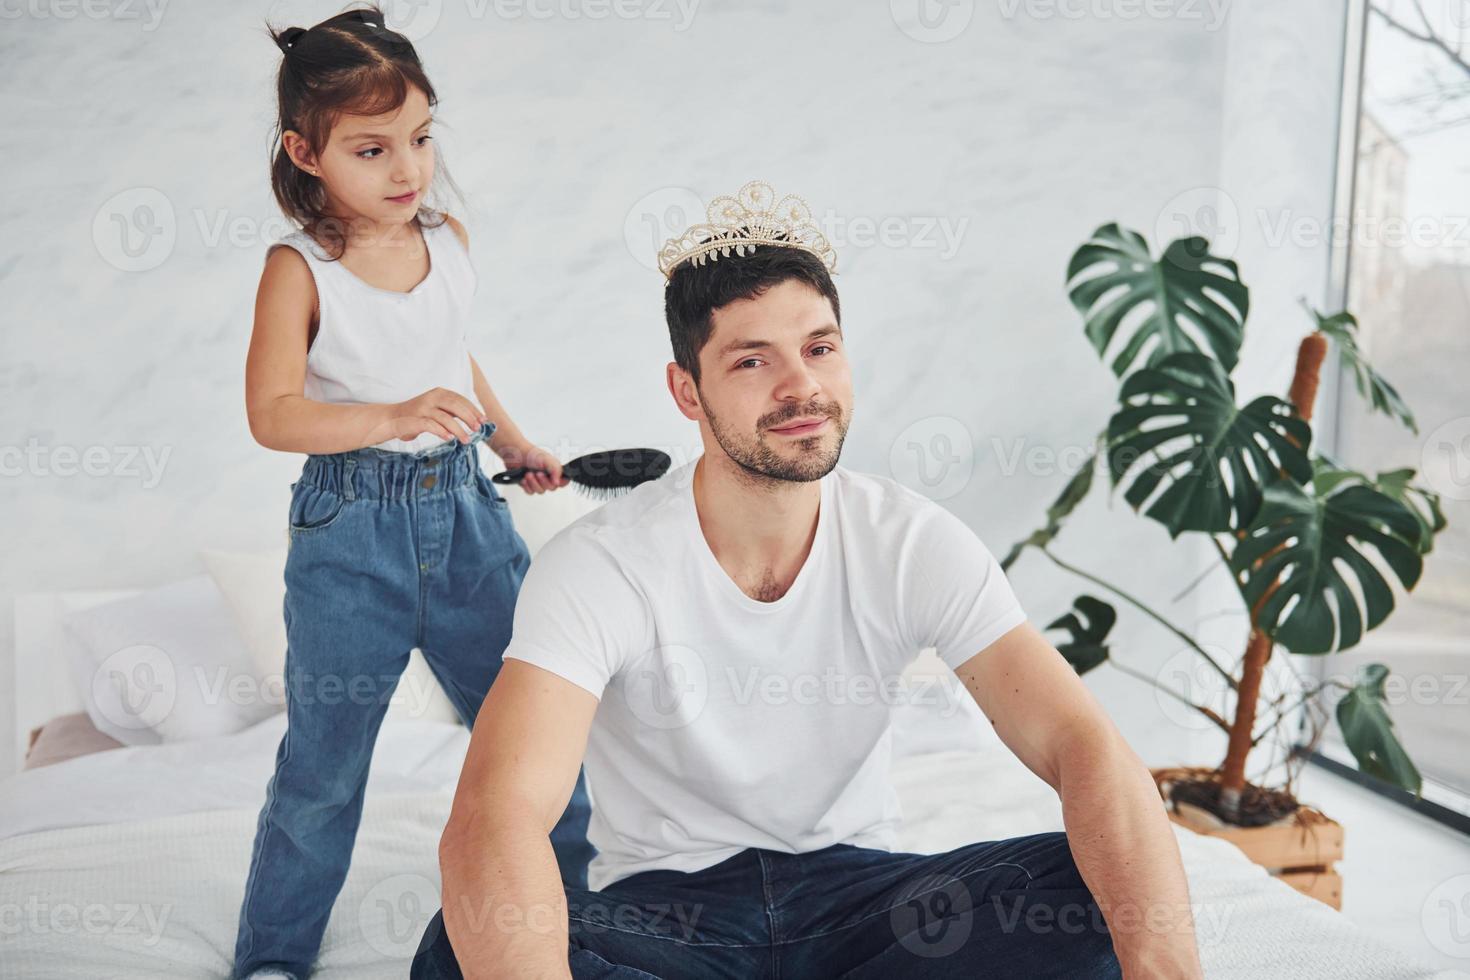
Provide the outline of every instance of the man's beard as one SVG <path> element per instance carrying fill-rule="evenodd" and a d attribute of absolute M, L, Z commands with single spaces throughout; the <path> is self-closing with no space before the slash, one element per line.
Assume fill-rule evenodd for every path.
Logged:
<path fill-rule="evenodd" d="M 766 484 L 777 482 L 809 482 L 820 479 L 832 470 L 837 464 L 850 420 L 837 403 L 815 404 L 796 410 L 777 413 L 759 420 L 757 433 L 753 436 L 724 427 L 700 394 L 700 400 L 716 440 L 728 457 L 756 482 Z M 790 439 L 793 455 L 784 455 L 767 441 L 766 430 L 803 416 L 828 416 L 836 430 L 836 440 L 830 450 L 815 448 L 829 436 L 826 431 L 803 438 Z M 805 448 L 808 443 L 814 448 Z"/>

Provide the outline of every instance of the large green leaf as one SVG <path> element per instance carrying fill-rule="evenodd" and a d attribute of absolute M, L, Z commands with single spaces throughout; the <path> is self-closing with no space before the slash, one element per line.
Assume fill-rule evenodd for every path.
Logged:
<path fill-rule="evenodd" d="M 1441 507 L 1438 494 L 1410 482 L 1416 473 L 1411 467 L 1378 473 L 1371 482 L 1374 487 L 1404 505 L 1414 516 L 1420 527 L 1420 537 L 1416 544 L 1420 554 L 1425 555 L 1432 551 L 1434 536 L 1448 525 Z"/>
<path fill-rule="evenodd" d="M 1345 311 L 1326 317 L 1308 305 L 1307 309 L 1315 319 L 1319 330 L 1336 341 L 1343 360 L 1352 371 L 1359 394 L 1367 400 L 1371 409 L 1388 415 L 1398 420 L 1417 435 L 1418 431 L 1413 414 L 1395 388 L 1370 365 L 1358 344 L 1356 333 L 1358 326 L 1355 316 Z"/>
<path fill-rule="evenodd" d="M 1109 603 L 1085 594 L 1074 600 L 1073 611 L 1065 614 L 1047 625 L 1046 629 L 1064 629 L 1071 634 L 1072 640 L 1057 645 L 1057 649 L 1080 676 L 1109 659 L 1109 648 L 1104 641 L 1116 621 L 1116 610 Z"/>
<path fill-rule="evenodd" d="M 1007 572 L 1026 546 L 1044 547 L 1050 543 L 1060 531 L 1061 522 L 1080 504 L 1091 488 L 1095 469 L 1096 453 L 1089 456 L 1080 469 L 1068 482 L 1059 496 L 1046 510 L 1046 524 L 1021 541 L 1014 544 L 1001 563 L 1002 570 Z"/>
<path fill-rule="evenodd" d="M 1422 788 L 1421 775 L 1398 740 L 1385 707 L 1384 684 L 1389 672 L 1382 664 L 1370 663 L 1360 667 L 1353 687 L 1336 705 L 1336 716 L 1346 744 L 1363 772 L 1420 796 Z"/>
<path fill-rule="evenodd" d="M 1365 484 L 1332 480 L 1313 481 L 1311 493 L 1286 479 L 1267 485 L 1258 517 L 1231 554 L 1231 567 L 1242 584 L 1242 593 L 1251 609 L 1279 578 L 1281 584 L 1260 607 L 1257 623 L 1293 653 L 1322 653 L 1349 648 L 1386 619 L 1395 604 L 1391 586 L 1363 549 L 1372 548 L 1406 589 L 1412 589 L 1422 573 L 1422 558 L 1417 547 L 1420 531 L 1418 520 L 1406 505 Z"/>
<path fill-rule="evenodd" d="M 1420 534 L 1415 546 L 1421 555 L 1428 555 L 1433 549 L 1434 536 L 1448 525 L 1437 493 L 1412 483 L 1416 470 L 1405 468 L 1381 472 L 1372 477 L 1360 472 L 1348 469 L 1324 456 L 1314 458 L 1314 481 L 1317 493 L 1324 494 L 1345 483 L 1356 482 L 1372 487 L 1404 505 L 1415 517 L 1420 527 Z"/>
<path fill-rule="evenodd" d="M 1173 241 L 1157 262 L 1151 257 L 1147 243 L 1139 234 L 1113 223 L 1099 227 L 1072 255 L 1066 275 L 1070 300 L 1083 317 L 1087 337 L 1102 358 L 1112 348 L 1118 349 L 1109 367 L 1121 379 L 1139 367 L 1156 365 L 1177 352 L 1212 353 L 1229 373 L 1237 362 L 1249 305 L 1249 290 L 1240 280 L 1235 262 L 1208 254 L 1208 241 L 1196 236 Z"/>
<path fill-rule="evenodd" d="M 1219 363 L 1199 353 L 1176 353 L 1163 360 L 1156 368 L 1143 368 L 1125 380 L 1120 396 L 1122 404 L 1108 426 L 1108 461 L 1114 487 L 1130 474 L 1134 476 L 1124 496 L 1136 511 L 1164 485 L 1145 513 L 1166 526 L 1174 538 L 1184 531 L 1220 532 L 1248 526 L 1260 506 L 1261 488 L 1283 469 L 1302 483 L 1312 478 L 1307 452 L 1311 436 L 1310 426 L 1296 415 L 1290 404 L 1273 396 L 1261 396 L 1242 409 L 1236 406 L 1233 385 Z"/>

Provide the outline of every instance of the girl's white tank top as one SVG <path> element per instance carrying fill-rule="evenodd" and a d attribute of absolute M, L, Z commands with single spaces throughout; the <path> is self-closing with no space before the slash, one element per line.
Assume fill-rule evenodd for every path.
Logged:
<path fill-rule="evenodd" d="M 478 282 L 467 251 L 447 221 L 421 230 L 431 259 L 429 272 L 421 282 L 406 293 L 371 286 L 342 265 L 304 231 L 293 232 L 267 248 L 267 257 L 277 246 L 291 246 L 303 255 L 314 277 L 318 299 L 318 331 L 308 350 L 304 397 L 328 403 L 399 403 L 438 386 L 460 393 L 480 408 L 474 389 L 467 338 L 468 311 Z M 391 439 L 376 444 L 375 448 L 398 452 L 416 452 L 446 442 L 442 437 L 426 431 L 411 440 Z"/>

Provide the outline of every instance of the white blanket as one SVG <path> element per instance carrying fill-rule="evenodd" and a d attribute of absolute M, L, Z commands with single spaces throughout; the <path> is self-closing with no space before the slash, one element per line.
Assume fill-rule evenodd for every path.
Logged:
<path fill-rule="evenodd" d="M 1172 825 L 1188 880 L 1202 962 L 1207 980 L 1405 980 L 1412 978 L 1464 980 L 1466 974 L 1440 971 L 1366 934 L 1340 913 L 1271 876 L 1231 844 Z M 894 774 L 905 808 L 906 825 L 899 847 L 916 851 L 938 851 L 972 841 L 1063 829 L 1059 797 L 1008 753 L 948 751 L 901 759 Z"/>
<path fill-rule="evenodd" d="M 230 974 L 240 904 L 256 821 L 255 811 L 233 809 L 38 832 L 0 842 L 0 898 L 8 912 L 0 947 L 0 977 L 30 980 L 221 978 Z M 403 978 L 427 920 L 439 906 L 436 849 L 452 796 L 446 792 L 378 795 L 368 799 L 352 865 L 325 934 L 319 978 Z"/>
<path fill-rule="evenodd" d="M 279 715 L 237 735 L 196 743 L 118 750 L 18 775 L 0 786 L 0 977 L 30 980 L 93 980 L 97 977 L 153 979 L 227 977 L 255 823 L 285 718 Z M 352 866 L 325 936 L 317 977 L 322 980 L 403 977 L 425 923 L 438 906 L 437 846 L 469 735 L 458 726 L 407 721 L 383 727 L 370 778 L 368 800 Z M 1272 878 L 1229 844 L 1176 829 L 1191 886 L 1206 976 L 1212 980 L 1290 977 L 1306 980 L 1449 978 L 1366 936 L 1341 915 Z M 977 751 L 929 751 L 975 717 L 953 719 L 942 736 L 925 718 L 900 718 L 901 753 L 894 770 L 907 820 L 900 848 L 931 853 L 973 841 L 1062 829 L 1057 796 L 996 743 Z"/>

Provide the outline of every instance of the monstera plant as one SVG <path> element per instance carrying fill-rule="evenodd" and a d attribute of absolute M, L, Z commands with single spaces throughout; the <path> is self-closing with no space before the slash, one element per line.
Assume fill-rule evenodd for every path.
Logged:
<path fill-rule="evenodd" d="M 1118 611 L 1105 600 L 1086 593 L 1048 627 L 1071 636 L 1057 647 L 1080 674 L 1107 664 L 1151 682 L 1229 735 L 1224 762 L 1173 785 L 1174 799 L 1187 797 L 1233 825 L 1270 823 L 1294 808 L 1290 765 L 1284 790 L 1247 785 L 1244 768 L 1249 751 L 1302 708 L 1312 726 L 1311 745 L 1322 733 L 1321 694 L 1337 688 L 1336 721 L 1361 770 L 1418 795 L 1421 776 L 1395 736 L 1383 689 L 1389 670 L 1379 663 L 1364 666 L 1351 682 L 1330 679 L 1266 697 L 1261 685 L 1273 653 L 1326 654 L 1350 648 L 1386 620 L 1396 604 L 1390 577 L 1411 591 L 1445 521 L 1435 494 L 1413 483 L 1412 469 L 1367 475 L 1348 469 L 1313 448 L 1311 422 L 1320 369 L 1331 340 L 1369 405 L 1417 433 L 1413 415 L 1393 387 L 1365 359 L 1356 339 L 1357 321 L 1346 311 L 1327 317 L 1306 307 L 1315 327 L 1301 342 L 1288 397 L 1264 395 L 1240 405 L 1233 382 L 1249 311 L 1249 293 L 1233 261 L 1210 254 L 1208 241 L 1197 236 L 1175 240 L 1155 259 L 1143 237 L 1114 223 L 1100 227 L 1073 253 L 1066 276 L 1070 299 L 1082 318 L 1085 336 L 1119 381 L 1117 406 L 1086 461 L 1047 510 L 1045 524 L 1011 549 L 1001 564 L 1008 569 L 1028 548 L 1105 590 L 1174 633 L 1228 691 L 1233 713 L 1202 704 L 1115 659 L 1107 641 Z M 1059 558 L 1053 547 L 1064 522 L 1091 491 L 1099 461 L 1105 462 L 1109 484 L 1138 512 L 1164 526 L 1174 541 L 1187 534 L 1206 536 L 1234 584 L 1251 626 L 1239 662 L 1226 664 L 1185 631 L 1117 585 Z"/>

